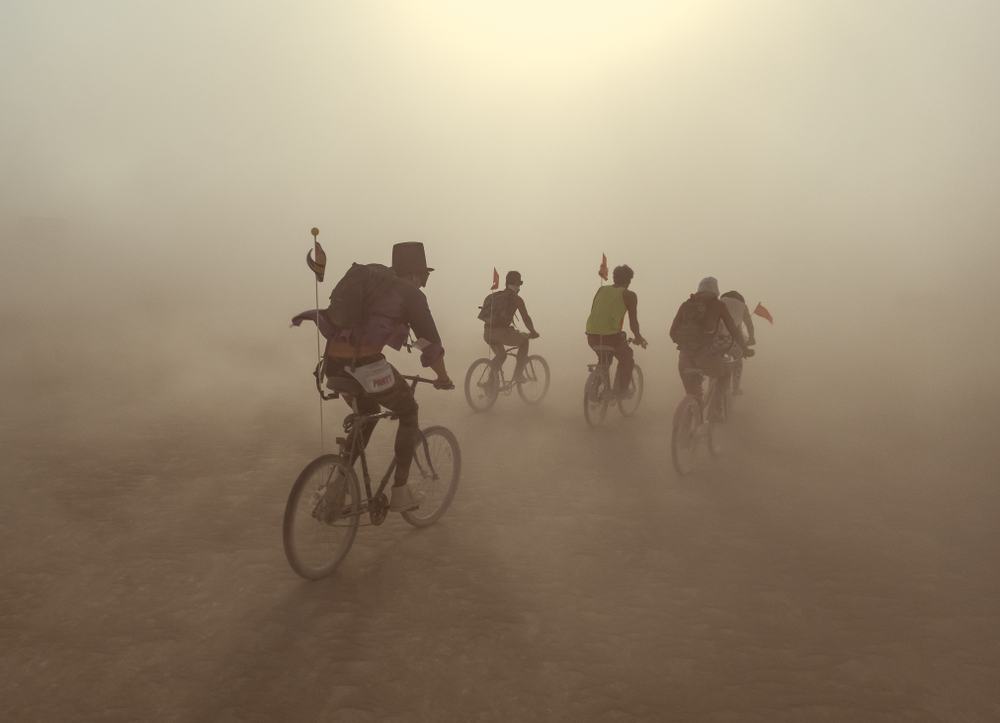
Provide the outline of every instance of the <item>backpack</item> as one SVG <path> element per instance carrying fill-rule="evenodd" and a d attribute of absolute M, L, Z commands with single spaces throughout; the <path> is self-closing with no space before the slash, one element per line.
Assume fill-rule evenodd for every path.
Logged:
<path fill-rule="evenodd" d="M 713 338 L 713 334 L 707 334 L 702 330 L 703 322 L 708 310 L 708 300 L 701 298 L 695 298 L 694 295 L 683 303 L 678 311 L 679 322 L 671 338 L 677 345 L 677 349 L 684 351 L 694 351 L 700 349 Z"/>
<path fill-rule="evenodd" d="M 490 327 L 506 327 L 510 325 L 513 318 L 514 310 L 510 308 L 510 292 L 505 290 L 492 293 L 485 298 L 477 318 Z"/>
<path fill-rule="evenodd" d="M 363 264 L 353 263 L 351 267 L 336 285 L 331 294 L 329 306 L 324 312 L 331 324 L 344 329 L 362 327 L 368 322 L 375 302 L 388 291 L 395 277 L 392 269 L 380 264 Z"/>

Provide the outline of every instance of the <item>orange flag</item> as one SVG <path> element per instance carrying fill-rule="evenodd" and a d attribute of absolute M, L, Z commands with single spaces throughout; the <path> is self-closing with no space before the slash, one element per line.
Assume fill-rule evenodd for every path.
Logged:
<path fill-rule="evenodd" d="M 602 253 L 602 261 L 601 265 L 599 269 L 599 275 L 604 281 L 608 281 L 608 271 L 606 255 Z"/>
<path fill-rule="evenodd" d="M 497 290 L 499 286 L 499 275 L 497 271 L 496 267 L 494 267 L 493 274 L 493 283 L 491 287 L 490 286 L 491 290 Z"/>
<path fill-rule="evenodd" d="M 759 302 L 753 312 L 753 314 L 760 316 L 766 319 L 773 325 L 773 319 L 771 315 L 765 307 L 764 308 Z"/>

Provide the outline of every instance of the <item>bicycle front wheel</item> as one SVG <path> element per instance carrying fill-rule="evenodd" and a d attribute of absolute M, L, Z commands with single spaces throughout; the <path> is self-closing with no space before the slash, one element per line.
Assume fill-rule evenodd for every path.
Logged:
<path fill-rule="evenodd" d="M 632 416 L 637 410 L 641 401 L 643 393 L 643 375 L 641 369 L 637 363 L 633 369 L 628 389 L 631 393 L 630 397 L 619 399 L 618 404 L 619 410 L 623 416 L 628 417 Z"/>
<path fill-rule="evenodd" d="M 517 384 L 517 390 L 522 400 L 529 404 L 536 404 L 544 398 L 548 391 L 550 379 L 548 363 L 540 356 L 531 354 L 522 372 L 522 381 Z"/>
<path fill-rule="evenodd" d="M 687 394 L 682 400 L 674 414 L 671 447 L 673 465 L 678 474 L 687 475 L 693 470 L 697 452 L 698 440 L 697 432 L 701 417 L 700 406 L 696 397 Z"/>
<path fill-rule="evenodd" d="M 422 431 L 423 439 L 417 443 L 408 481 L 415 493 L 423 493 L 424 497 L 418 508 L 401 513 L 404 519 L 411 524 L 418 527 L 425 527 L 434 523 L 446 512 L 456 493 L 461 474 L 461 453 L 457 439 L 451 431 L 441 426 L 433 426 Z"/>
<path fill-rule="evenodd" d="M 492 407 L 498 397 L 499 389 L 499 376 L 488 358 L 480 358 L 470 366 L 465 379 L 465 394 L 468 403 L 473 410 L 478 412 L 487 410 Z"/>
<path fill-rule="evenodd" d="M 610 390 L 607 385 L 605 376 L 600 370 L 596 370 L 590 374 L 585 385 L 584 398 L 583 402 L 585 419 L 591 427 L 597 427 L 602 423 L 606 415 L 609 404 Z"/>
<path fill-rule="evenodd" d="M 318 457 L 306 467 L 293 485 L 285 510 L 283 526 L 283 539 L 286 556 L 294 571 L 306 579 L 319 579 L 332 573 L 346 556 L 355 538 L 359 525 L 361 500 L 359 484 L 354 471 L 348 467 L 346 458 L 331 454 Z"/>

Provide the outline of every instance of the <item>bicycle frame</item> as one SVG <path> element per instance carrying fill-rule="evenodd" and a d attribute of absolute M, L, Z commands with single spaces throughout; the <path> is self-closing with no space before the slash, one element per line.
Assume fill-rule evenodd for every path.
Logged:
<path fill-rule="evenodd" d="M 699 416 L 698 421 L 700 426 L 706 422 L 706 413 L 711 407 L 719 391 L 719 378 L 709 376 L 701 369 L 693 369 L 685 369 L 689 376 L 708 377 L 709 379 L 708 389 L 704 395 L 703 400 L 699 402 L 698 407 Z M 680 406 L 675 413 L 674 424 L 679 424 L 682 420 L 678 417 L 682 412 Z M 723 423 L 728 416 L 728 406 L 724 399 L 723 408 Z M 688 396 L 694 396 L 697 401 L 697 396 L 693 395 Z M 698 383 L 702 383 L 701 379 Z"/>
<path fill-rule="evenodd" d="M 513 379 L 506 379 L 503 369 L 504 365 L 509 358 L 515 357 L 519 347 L 515 345 L 503 345 L 504 351 L 504 355 L 501 363 L 496 361 L 502 358 L 496 354 L 490 362 L 499 378 L 499 384 L 498 393 L 502 393 L 506 395 L 510 395 L 515 387 L 515 383 Z"/>
<path fill-rule="evenodd" d="M 349 461 L 353 459 L 352 468 L 360 458 L 366 498 L 360 501 L 357 511 L 344 514 L 343 517 L 360 516 L 366 512 L 370 513 L 372 524 L 377 525 L 384 520 L 388 511 L 388 501 L 383 493 L 396 467 L 396 459 L 394 455 L 375 492 L 372 494 L 371 479 L 363 436 L 363 431 L 367 423 L 384 419 L 392 420 L 399 418 L 391 410 L 372 414 L 363 414 L 359 412 L 357 404 L 358 393 L 336 390 L 330 398 L 344 396 L 354 411 L 345 417 L 343 425 L 347 437 L 337 437 L 336 441 L 340 449 L 339 454 Z M 439 477 L 431 461 L 426 438 L 420 431 L 420 442 L 424 448 L 426 460 L 433 480 L 437 481 Z M 418 382 L 433 383 L 433 380 L 413 376 L 399 375 L 410 382 L 410 390 L 414 393 Z M 414 462 L 422 472 L 421 461 L 415 455 Z"/>

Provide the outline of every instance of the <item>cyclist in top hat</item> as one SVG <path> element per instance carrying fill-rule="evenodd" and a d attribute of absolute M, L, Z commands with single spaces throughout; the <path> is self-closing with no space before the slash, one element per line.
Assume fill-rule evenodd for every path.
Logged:
<path fill-rule="evenodd" d="M 385 345 L 399 351 L 412 329 L 417 338 L 416 345 L 421 351 L 421 364 L 436 372 L 435 389 L 450 389 L 454 387 L 445 368 L 443 347 L 425 296 L 421 289 L 426 285 L 432 268 L 427 267 L 423 245 L 417 241 L 394 244 L 392 252 L 392 269 L 395 275 L 388 290 L 374 304 L 370 318 L 364 326 L 353 329 L 334 328 L 334 334 L 327 342 L 323 369 L 327 376 L 349 377 L 361 382 L 366 391 L 356 400 L 360 414 L 376 414 L 382 406 L 397 414 L 399 423 L 395 440 L 396 467 L 390 501 L 390 511 L 400 512 L 415 508 L 423 497 L 412 493 L 407 481 L 416 443 L 419 437 L 418 406 L 407 383 L 386 360 L 382 352 Z M 377 420 L 373 420 L 361 430 L 365 447 L 369 441 Z M 366 380 L 382 385 L 378 389 L 366 385 Z"/>
<path fill-rule="evenodd" d="M 497 294 L 507 295 L 506 303 L 501 304 L 494 300 L 493 307 L 498 312 L 484 323 L 484 340 L 489 344 L 495 355 L 497 364 L 502 366 L 507 356 L 505 346 L 517 346 L 516 362 L 513 378 L 515 382 L 520 380 L 523 368 L 527 363 L 529 352 L 529 339 L 534 339 L 539 337 L 528 314 L 524 300 L 518 295 L 523 282 L 519 271 L 508 271 L 505 280 L 506 288 Z M 512 326 L 514 313 L 519 313 L 529 333 L 526 335 Z"/>

